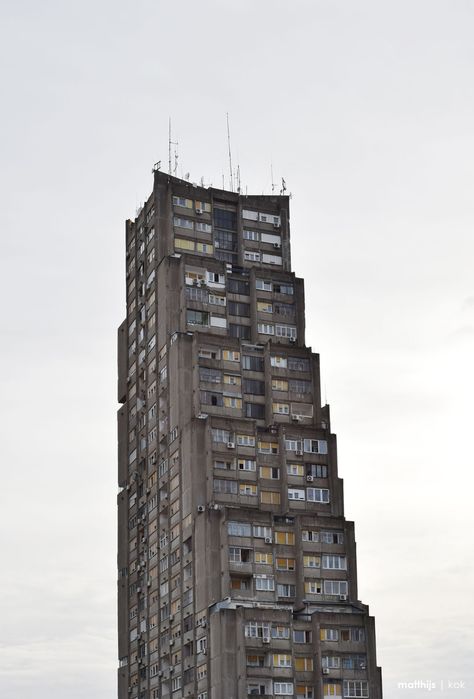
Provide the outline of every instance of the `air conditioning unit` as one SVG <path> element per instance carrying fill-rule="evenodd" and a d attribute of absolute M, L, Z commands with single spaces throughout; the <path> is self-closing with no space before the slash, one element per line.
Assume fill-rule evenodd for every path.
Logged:
<path fill-rule="evenodd" d="M 293 414 L 291 417 L 292 420 L 296 422 L 300 422 L 302 420 L 302 416 Z"/>
<path fill-rule="evenodd" d="M 207 649 L 205 648 L 204 647 L 201 651 L 201 652 L 203 655 L 207 655 Z"/>
<path fill-rule="evenodd" d="M 273 245 L 274 249 L 281 249 L 281 244 L 279 243 L 274 243 Z"/>
<path fill-rule="evenodd" d="M 146 543 L 146 539 L 147 540 L 145 536 L 144 535 L 141 539 L 141 543 Z"/>
<path fill-rule="evenodd" d="M 137 587 L 137 590 L 136 588 L 137 593 L 141 593 L 142 590 L 141 587 Z"/>
<path fill-rule="evenodd" d="M 198 279 L 194 279 L 193 281 L 193 285 L 196 286 L 200 285 L 199 284 L 199 280 Z"/>
<path fill-rule="evenodd" d="M 296 455 L 299 456 L 303 456 L 303 451 L 301 449 L 297 449 L 295 452 Z"/>
<path fill-rule="evenodd" d="M 235 449 L 235 443 L 233 442 L 228 442 L 227 444 L 227 448 L 230 449 Z"/>
<path fill-rule="evenodd" d="M 195 211 L 196 214 L 202 214 L 203 212 L 204 211 L 200 208 L 196 208 Z"/>
<path fill-rule="evenodd" d="M 330 671 L 329 672 L 329 668 L 323 668 L 322 672 L 322 674 L 327 675 L 328 675 Z"/>
<path fill-rule="evenodd" d="M 174 640 L 172 639 L 169 641 L 169 645 L 172 646 L 174 645 Z"/>
<path fill-rule="evenodd" d="M 164 671 L 160 670 L 158 672 L 158 677 L 162 677 L 163 676 L 163 672 Z"/>
<path fill-rule="evenodd" d="M 346 594 L 342 594 L 340 595 L 339 596 L 339 600 L 342 601 L 347 601 L 348 596 Z"/>
<path fill-rule="evenodd" d="M 313 482 L 314 480 L 314 476 L 310 475 L 307 475 L 306 479 L 308 483 L 309 482 Z"/>
<path fill-rule="evenodd" d="M 147 585 L 147 587 L 151 587 L 151 580 L 148 580 Z"/>
<path fill-rule="evenodd" d="M 272 544 L 273 542 L 273 541 L 272 537 L 265 537 L 265 543 L 268 544 Z"/>
<path fill-rule="evenodd" d="M 360 664 L 359 669 L 364 670 L 366 670 L 366 664 L 362 664 L 364 663 Z"/>
<path fill-rule="evenodd" d="M 200 513 L 205 512 L 205 508 L 206 509 L 204 505 L 198 505 L 197 509 L 198 513 Z"/>
<path fill-rule="evenodd" d="M 273 225 L 274 228 L 279 228 L 280 226 L 280 224 L 276 222 L 274 222 Z"/>
<path fill-rule="evenodd" d="M 148 487 L 146 490 L 146 493 L 149 494 L 151 492 L 151 488 Z"/>
<path fill-rule="evenodd" d="M 200 626 L 204 628 L 205 627 L 207 626 L 207 620 L 203 618 L 200 622 Z"/>
<path fill-rule="evenodd" d="M 290 343 L 294 343 L 296 342 L 296 338 L 294 337 L 290 337 L 289 339 Z"/>
<path fill-rule="evenodd" d="M 265 643 L 270 643 L 270 637 L 266 636 L 265 635 L 262 639 L 262 642 Z"/>

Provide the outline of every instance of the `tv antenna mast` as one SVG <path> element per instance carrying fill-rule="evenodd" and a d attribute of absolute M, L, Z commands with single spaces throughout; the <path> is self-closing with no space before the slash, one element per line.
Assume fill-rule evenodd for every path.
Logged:
<path fill-rule="evenodd" d="M 232 167 L 231 144 L 230 137 L 229 116 L 227 111 L 226 115 L 227 127 L 228 152 L 229 161 L 230 181 L 230 188 L 233 193 L 233 187 L 233 172 Z"/>
<path fill-rule="evenodd" d="M 173 142 L 172 140 L 171 121 L 171 117 L 169 117 L 169 141 L 168 145 L 169 165 L 169 175 L 173 174 L 172 173 L 172 145 L 176 146 L 175 147 L 174 156 L 174 166 L 173 173 L 175 177 L 176 175 L 178 164 L 178 151 L 177 153 L 178 142 Z"/>
<path fill-rule="evenodd" d="M 273 165 L 271 161 L 271 188 L 272 194 L 274 194 L 275 188 L 274 178 L 273 171 Z"/>

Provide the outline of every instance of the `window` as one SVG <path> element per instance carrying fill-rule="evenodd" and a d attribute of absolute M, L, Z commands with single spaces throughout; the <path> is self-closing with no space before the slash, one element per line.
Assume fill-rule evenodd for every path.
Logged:
<path fill-rule="evenodd" d="M 198 355 L 200 358 L 209 359 L 220 359 L 220 350 L 216 348 L 216 349 L 201 347 L 199 350 Z"/>
<path fill-rule="evenodd" d="M 207 675 L 207 664 L 203 664 L 197 667 L 197 679 L 199 680 L 203 679 L 208 676 Z"/>
<path fill-rule="evenodd" d="M 264 622 L 251 621 L 247 622 L 244 628 L 244 633 L 245 637 L 250 638 L 270 638 L 270 623 Z"/>
<path fill-rule="evenodd" d="M 215 429 L 215 428 L 211 430 L 212 440 L 218 443 L 228 443 L 232 441 L 230 432 L 226 430 L 220 429 Z"/>
<path fill-rule="evenodd" d="M 295 558 L 279 558 L 279 556 L 276 560 L 276 569 L 280 571 L 295 571 Z"/>
<path fill-rule="evenodd" d="M 314 542 L 318 542 L 319 540 L 319 534 L 317 531 L 307 530 L 303 530 L 302 533 L 302 541 Z"/>
<path fill-rule="evenodd" d="M 223 378 L 224 384 L 229 385 L 240 386 L 241 384 L 241 378 L 239 375 L 229 374 L 224 374 Z"/>
<path fill-rule="evenodd" d="M 291 325 L 275 324 L 275 334 L 277 337 L 292 338 L 296 338 L 297 334 L 296 326 Z"/>
<path fill-rule="evenodd" d="M 205 636 L 196 640 L 196 652 L 199 653 L 205 652 L 207 649 L 207 637 Z"/>
<path fill-rule="evenodd" d="M 347 581 L 329 580 L 324 580 L 324 594 L 329 595 L 347 595 L 348 589 L 348 585 Z"/>
<path fill-rule="evenodd" d="M 304 589 L 306 594 L 321 594 L 322 592 L 321 580 L 311 580 L 309 581 L 305 581 L 304 585 Z"/>
<path fill-rule="evenodd" d="M 258 525 L 254 525 L 253 528 L 253 536 L 256 538 L 271 538 L 272 534 L 272 530 L 271 527 L 264 526 Z"/>
<path fill-rule="evenodd" d="M 214 468 L 224 470 L 235 470 L 235 463 L 231 460 L 215 460 L 214 463 Z"/>
<path fill-rule="evenodd" d="M 254 447 L 255 445 L 255 437 L 252 435 L 242 434 L 238 434 L 237 437 L 237 443 L 239 446 Z"/>
<path fill-rule="evenodd" d="M 273 307 L 271 302 L 265 301 L 257 301 L 257 311 L 259 312 L 272 313 L 273 311 Z"/>
<path fill-rule="evenodd" d="M 195 251 L 195 242 L 191 240 L 184 239 L 176 237 L 174 243 L 175 241 L 175 248 L 179 249 Z"/>
<path fill-rule="evenodd" d="M 290 407 L 288 403 L 277 402 L 273 402 L 272 405 L 272 412 L 275 414 L 289 415 L 290 411 Z"/>
<path fill-rule="evenodd" d="M 222 306 L 226 306 L 226 298 L 225 296 L 213 294 L 209 294 L 208 301 L 210 304 L 215 305 Z"/>
<path fill-rule="evenodd" d="M 277 593 L 278 597 L 287 598 L 294 597 L 296 594 L 296 586 L 291 584 L 277 584 Z"/>
<path fill-rule="evenodd" d="M 275 355 L 271 355 L 270 362 L 271 360 L 271 366 L 278 368 L 287 368 L 287 358 L 283 356 Z"/>
<path fill-rule="evenodd" d="M 295 658 L 295 671 L 313 671 L 313 658 L 309 656 L 299 657 Z M 297 690 L 298 692 L 298 687 Z"/>
<path fill-rule="evenodd" d="M 293 630 L 293 642 L 296 643 L 310 643 L 311 641 L 311 631 L 307 630 Z"/>
<path fill-rule="evenodd" d="M 339 639 L 339 633 L 338 629 L 328 628 L 321 628 L 320 631 L 320 641 L 326 641 L 337 642 Z"/>
<path fill-rule="evenodd" d="M 240 352 L 231 350 L 225 350 L 225 348 L 222 352 L 222 359 L 225 361 L 240 362 Z"/>
<path fill-rule="evenodd" d="M 266 253 L 262 253 L 262 262 L 265 264 L 277 265 L 281 266 L 282 264 L 282 260 L 281 256 L 274 255 Z"/>
<path fill-rule="evenodd" d="M 259 217 L 258 212 L 250 211 L 252 210 L 247 210 L 243 209 L 242 212 L 242 218 L 245 219 L 257 221 Z"/>
<path fill-rule="evenodd" d="M 187 309 L 187 322 L 188 324 L 205 326 L 209 326 L 209 313 L 195 310 Z"/>
<path fill-rule="evenodd" d="M 257 496 L 257 486 L 252 484 L 241 483 L 239 487 L 239 491 L 240 495 L 251 496 Z"/>
<path fill-rule="evenodd" d="M 223 401 L 224 407 L 228 408 L 237 409 L 241 409 L 242 407 L 242 400 L 240 397 L 228 396 L 224 396 Z"/>
<path fill-rule="evenodd" d="M 336 555 L 323 555 L 323 569 L 336 569 L 345 570 L 347 569 L 346 556 Z"/>
<path fill-rule="evenodd" d="M 212 287 L 219 286 L 225 286 L 225 275 L 218 272 L 208 271 L 206 273 L 206 278 L 208 285 Z"/>
<path fill-rule="evenodd" d="M 289 463 L 287 465 L 287 474 L 293 476 L 297 476 L 299 477 L 304 476 L 304 468 L 303 464 Z"/>
<path fill-rule="evenodd" d="M 215 383 L 220 383 L 222 379 L 222 373 L 218 370 L 206 367 L 200 367 L 199 370 L 200 381 L 204 382 Z"/>
<path fill-rule="evenodd" d="M 256 464 L 255 460 L 247 459 L 238 459 L 238 469 L 242 471 L 256 471 Z"/>
<path fill-rule="evenodd" d="M 341 642 L 365 642 L 365 629 L 362 627 L 353 627 L 349 629 L 341 629 Z"/>
<path fill-rule="evenodd" d="M 279 505 L 281 501 L 281 497 L 279 492 L 271 491 L 266 491 L 262 490 L 260 496 L 260 500 L 262 504 L 266 504 Z"/>
<path fill-rule="evenodd" d="M 246 657 L 246 665 L 249 667 L 264 667 L 265 663 L 265 656 L 263 655 L 249 655 L 249 653 Z"/>
<path fill-rule="evenodd" d="M 273 565 L 273 554 L 269 553 L 265 553 L 256 551 L 254 555 L 254 559 L 256 564 L 265 565 Z"/>
<path fill-rule="evenodd" d="M 322 543 L 333 544 L 342 544 L 344 541 L 344 536 L 342 532 L 328 531 L 321 531 L 320 536 Z"/>
<path fill-rule="evenodd" d="M 265 323 L 258 323 L 257 326 L 258 333 L 263 334 L 273 335 L 275 334 L 275 330 L 273 325 Z"/>
<path fill-rule="evenodd" d="M 175 691 L 181 688 L 181 682 L 182 678 L 180 674 L 179 676 L 173 676 L 171 684 L 172 691 Z"/>
<path fill-rule="evenodd" d="M 304 567 L 313 568 L 319 568 L 320 566 L 320 558 L 319 556 L 311 555 L 305 555 L 303 561 L 304 559 Z"/>
<path fill-rule="evenodd" d="M 274 591 L 274 578 L 271 576 L 264 576 L 256 574 L 255 577 L 255 589 L 258 591 Z"/>
<path fill-rule="evenodd" d="M 293 318 L 295 315 L 296 310 L 295 305 L 278 302 L 274 303 L 274 312 L 282 316 Z"/>
<path fill-rule="evenodd" d="M 265 404 L 245 403 L 245 416 L 249 418 L 260 419 L 265 419 Z"/>
<path fill-rule="evenodd" d="M 246 340 L 250 340 L 251 334 L 251 330 L 250 326 L 243 325 L 231 323 L 229 323 L 229 333 L 230 337 L 242 339 Z"/>
<path fill-rule="evenodd" d="M 180 217 L 175 216 L 174 219 L 174 225 L 177 227 L 185 228 L 191 230 L 194 228 L 194 224 L 192 220 Z"/>
<path fill-rule="evenodd" d="M 277 391 L 281 391 L 285 392 L 288 391 L 288 382 L 286 379 L 282 379 L 272 378 L 272 390 Z"/>
<path fill-rule="evenodd" d="M 294 291 L 293 285 L 285 283 L 279 283 L 275 282 L 274 284 L 273 282 L 273 289 L 275 293 L 279 293 L 289 295 L 293 295 Z"/>
<path fill-rule="evenodd" d="M 173 196 L 173 205 L 175 206 L 179 206 L 184 208 L 188 208 L 192 209 L 193 205 L 193 203 L 191 199 L 183 198 L 184 197 Z"/>
<path fill-rule="evenodd" d="M 237 220 L 236 211 L 233 211 L 214 207 L 214 222 L 215 226 L 229 230 L 235 230 L 237 225 Z"/>
<path fill-rule="evenodd" d="M 222 407 L 223 405 L 223 397 L 222 393 L 218 393 L 209 391 L 205 391 L 201 390 L 200 395 L 201 403 L 204 405 L 209 405 L 213 406 Z"/>
<path fill-rule="evenodd" d="M 209 299 L 208 291 L 202 288 L 194 286 L 186 286 L 186 297 L 193 301 L 204 302 L 202 303 L 207 303 Z"/>
<path fill-rule="evenodd" d="M 249 282 L 236 279 L 229 278 L 227 284 L 228 292 L 248 296 L 250 292 Z"/>
<path fill-rule="evenodd" d="M 292 656 L 289 654 L 273 654 L 273 667 L 283 667 L 288 668 L 292 666 Z"/>
<path fill-rule="evenodd" d="M 369 697 L 368 681 L 364 680 L 344 680 L 343 684 L 344 698 L 364 698 Z"/>
<path fill-rule="evenodd" d="M 251 549 L 248 549 L 230 546 L 229 549 L 229 562 L 234 563 L 247 563 L 251 561 Z"/>
<path fill-rule="evenodd" d="M 277 544 L 290 545 L 294 545 L 295 541 L 295 534 L 290 531 L 276 531 L 275 534 L 275 540 Z"/>
<path fill-rule="evenodd" d="M 249 261 L 259 262 L 260 260 L 260 253 L 258 252 L 251 251 L 245 250 L 244 253 L 244 260 Z"/>
<path fill-rule="evenodd" d="M 208 202 L 200 201 L 196 201 L 195 204 L 196 209 L 196 213 L 199 213 L 199 209 L 202 212 L 206 213 L 210 213 L 211 211 L 211 204 Z"/>
<path fill-rule="evenodd" d="M 231 494 L 237 494 L 237 482 L 232 480 L 214 479 L 214 493 Z"/>
<path fill-rule="evenodd" d="M 259 395 L 265 395 L 265 382 L 260 380 L 244 378 L 243 383 L 243 392 L 248 394 Z"/>
<path fill-rule="evenodd" d="M 367 659 L 366 655 L 362 654 L 355 654 L 353 655 L 344 655 L 342 658 L 342 667 L 345 669 L 367 669 Z"/>
<path fill-rule="evenodd" d="M 339 669 L 340 667 L 340 659 L 338 656 L 326 655 L 327 656 L 322 656 L 322 668 Z"/>
<path fill-rule="evenodd" d="M 280 469 L 276 467 L 261 466 L 259 470 L 260 478 L 267 479 L 280 479 Z"/>
<path fill-rule="evenodd" d="M 330 499 L 329 494 L 329 489 L 319 488 L 307 488 L 307 500 L 310 502 L 325 503 L 325 504 L 329 503 Z"/>
<path fill-rule="evenodd" d="M 294 371 L 309 372 L 310 368 L 310 363 L 309 359 L 301 357 L 288 357 L 288 369 Z"/>
<path fill-rule="evenodd" d="M 242 523 L 230 521 L 228 523 L 228 535 L 232 536 L 247 537 L 251 537 L 251 527 L 250 523 Z"/>
<path fill-rule="evenodd" d="M 318 464 L 307 464 L 307 474 L 315 478 L 328 478 L 328 468 L 326 465 Z"/>
<path fill-rule="evenodd" d="M 271 637 L 275 639 L 290 639 L 290 631 L 288 627 L 283 625 L 272 625 L 271 633 Z"/>
<path fill-rule="evenodd" d="M 299 500 L 304 501 L 305 499 L 305 490 L 303 489 L 292 488 L 288 488 L 288 499 L 291 500 Z"/>
<path fill-rule="evenodd" d="M 240 316 L 245 317 L 250 317 L 250 305 L 246 303 L 231 301 L 229 301 L 228 306 L 228 310 L 230 315 Z"/>
<path fill-rule="evenodd" d="M 327 448 L 327 440 L 307 439 L 303 439 L 304 449 L 305 453 L 315 453 L 326 454 L 328 453 Z"/>
<path fill-rule="evenodd" d="M 309 686 L 305 685 L 296 685 L 296 699 L 313 699 L 314 697 L 313 688 Z"/>
<path fill-rule="evenodd" d="M 262 357 L 250 355 L 242 355 L 242 369 L 260 372 L 264 372 L 264 360 Z"/>
<path fill-rule="evenodd" d="M 290 379 L 289 386 L 289 390 L 297 393 L 304 394 L 311 393 L 312 389 L 312 385 L 310 381 L 299 379 Z"/>
<path fill-rule="evenodd" d="M 201 222 L 196 222 L 195 226 L 195 230 L 201 232 L 210 234 L 212 231 L 212 227 L 210 224 Z"/>
<path fill-rule="evenodd" d="M 271 292 L 272 290 L 272 282 L 268 280 L 260 279 L 256 279 L 256 289 L 258 290 Z"/>
<path fill-rule="evenodd" d="M 260 238 L 259 232 L 257 231 L 243 229 L 243 238 L 244 240 L 248 240 L 258 242 Z"/>
<path fill-rule="evenodd" d="M 258 449 L 259 453 L 272 454 L 278 454 L 279 452 L 278 443 L 274 442 L 266 441 L 258 441 Z"/>
<path fill-rule="evenodd" d="M 273 682 L 273 694 L 280 696 L 293 696 L 293 682 Z"/>

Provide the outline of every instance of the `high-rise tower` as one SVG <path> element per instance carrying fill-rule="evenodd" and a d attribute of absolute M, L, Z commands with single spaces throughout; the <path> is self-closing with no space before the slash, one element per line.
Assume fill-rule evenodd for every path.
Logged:
<path fill-rule="evenodd" d="M 319 357 L 305 346 L 304 283 L 291 272 L 288 196 L 245 196 L 212 188 L 203 188 L 156 171 L 152 194 L 133 222 L 126 223 L 127 316 L 118 333 L 118 440 L 119 458 L 118 533 L 119 699 L 246 699 L 251 696 L 321 699 L 332 697 L 382 699 L 381 675 L 376 663 L 374 624 L 366 606 L 358 601 L 354 526 L 344 518 L 342 479 L 338 479 L 336 441 L 330 430 L 328 405 L 321 407 Z"/>

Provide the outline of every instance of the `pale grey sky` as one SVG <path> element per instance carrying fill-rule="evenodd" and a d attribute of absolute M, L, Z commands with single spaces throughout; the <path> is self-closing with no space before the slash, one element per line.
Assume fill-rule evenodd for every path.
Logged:
<path fill-rule="evenodd" d="M 101 699 L 115 696 L 115 329 L 124 316 L 124 221 L 152 189 L 151 168 L 157 159 L 167 163 L 168 115 L 179 143 L 179 173 L 220 186 L 227 170 L 225 112 L 230 114 L 234 160 L 250 193 L 270 192 L 270 164 L 292 193 L 292 242 L 294 270 L 306 279 L 308 343 L 321 354 L 323 383 L 338 436 L 340 474 L 345 480 L 346 515 L 356 521 L 360 596 L 376 615 L 379 663 L 383 666 L 385 699 L 428 696 L 427 692 L 397 689 L 397 682 L 465 680 L 471 689 L 429 693 L 430 697 L 473 695 L 472 589 L 472 414 L 474 334 L 473 226 L 474 222 L 474 3 L 469 0 L 259 0 L 165 3 L 160 0 L 4 1 L 1 9 L 2 99 L 1 143 L 3 351 L 1 535 L 2 539 L 0 685 L 1 699 Z"/>

